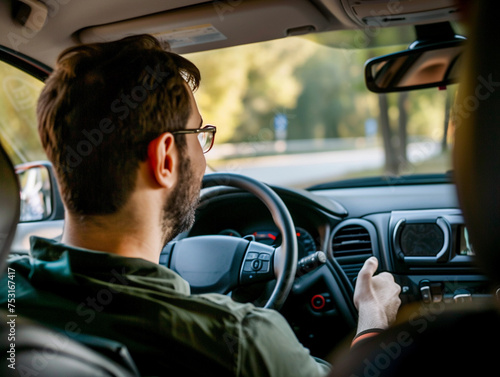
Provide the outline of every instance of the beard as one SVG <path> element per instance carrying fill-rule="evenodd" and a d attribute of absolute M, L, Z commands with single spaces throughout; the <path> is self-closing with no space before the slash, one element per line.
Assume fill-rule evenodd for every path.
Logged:
<path fill-rule="evenodd" d="M 188 157 L 180 161 L 179 172 L 179 180 L 168 197 L 163 207 L 162 216 L 163 244 L 166 244 L 179 234 L 188 230 L 193 226 L 195 219 L 195 215 L 199 200 L 199 196 L 201 185 L 193 174 L 191 167 L 191 161 Z"/>

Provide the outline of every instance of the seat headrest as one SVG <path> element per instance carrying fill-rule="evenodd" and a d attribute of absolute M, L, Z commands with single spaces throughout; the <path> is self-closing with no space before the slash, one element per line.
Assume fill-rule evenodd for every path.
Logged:
<path fill-rule="evenodd" d="M 500 160 L 499 156 L 500 142 L 500 51 L 497 47 L 500 36 L 500 28 L 498 24 L 496 2 L 487 1 L 471 2 L 476 8 L 467 15 L 472 28 L 467 44 L 463 68 L 464 75 L 455 109 L 454 123 L 455 129 L 454 167 L 457 187 L 460 202 L 478 262 L 495 285 L 500 284 L 500 254 L 498 250 L 500 243 L 500 199 L 499 191 L 500 183 Z"/>

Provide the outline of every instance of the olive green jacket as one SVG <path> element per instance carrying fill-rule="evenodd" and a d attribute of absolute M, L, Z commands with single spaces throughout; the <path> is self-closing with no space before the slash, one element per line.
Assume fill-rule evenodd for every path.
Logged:
<path fill-rule="evenodd" d="M 278 312 L 232 301 L 228 296 L 216 294 L 191 295 L 188 283 L 170 269 L 142 259 L 128 258 L 107 253 L 74 248 L 51 240 L 32 237 L 32 257 L 20 257 L 9 261 L 10 271 L 14 271 L 16 306 L 16 314 L 23 315 L 60 330 L 70 337 L 83 333 L 116 340 L 127 346 L 142 375 L 177 375 L 174 371 L 187 375 L 248 376 L 325 376 L 329 369 L 314 359 L 298 341 L 287 322 Z M 5 275 L 0 287 L 0 299 L 2 307 L 7 306 L 7 284 Z"/>

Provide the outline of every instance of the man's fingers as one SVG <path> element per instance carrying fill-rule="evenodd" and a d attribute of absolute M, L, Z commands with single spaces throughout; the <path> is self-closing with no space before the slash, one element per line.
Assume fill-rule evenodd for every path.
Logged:
<path fill-rule="evenodd" d="M 358 275 L 358 279 L 364 280 L 373 276 L 375 273 L 378 267 L 378 262 L 377 258 L 372 256 L 366 260 L 363 266 Z"/>

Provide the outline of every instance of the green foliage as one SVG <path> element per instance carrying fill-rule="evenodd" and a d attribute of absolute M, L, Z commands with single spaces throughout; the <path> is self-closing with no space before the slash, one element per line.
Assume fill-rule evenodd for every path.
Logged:
<path fill-rule="evenodd" d="M 325 151 L 328 145 L 353 145 L 357 148 L 385 145 L 385 173 L 396 175 L 418 169 L 409 160 L 406 145 L 410 142 L 420 141 L 418 148 L 441 144 L 444 129 L 446 102 L 447 91 L 433 89 L 413 91 L 402 98 L 400 92 L 387 95 L 387 108 L 381 106 L 378 95 L 367 90 L 364 80 L 364 64 L 368 59 L 405 49 L 415 38 L 413 28 L 387 29 L 368 28 L 364 30 L 331 32 L 278 40 L 226 49 L 193 54 L 187 56 L 201 69 L 202 83 L 197 96 L 199 106 L 206 123 L 212 123 L 218 126 L 217 144 L 247 142 L 241 149 L 228 148 L 228 155 L 219 154 L 211 162 L 212 166 L 222 166 L 244 156 L 258 156 L 276 153 L 312 152 Z M 293 150 L 278 143 L 273 148 L 263 142 L 279 140 L 273 127 L 276 114 L 285 114 L 288 121 L 287 136 L 288 146 L 296 139 L 303 148 Z M 366 126 L 375 124 L 377 133 L 375 137 L 366 138 Z M 333 139 L 346 138 L 346 143 L 326 143 L 324 139 Z M 318 142 L 300 144 L 302 140 L 317 140 Z M 449 169 L 449 164 L 435 169 L 442 171 Z M 411 155 L 415 156 L 415 146 Z"/>
<path fill-rule="evenodd" d="M 39 94 L 43 86 L 43 83 L 27 74 L 5 63 L 0 62 L 0 139 L 14 163 L 18 163 L 46 158 L 42 148 L 38 137 L 36 115 L 36 105 Z"/>
<path fill-rule="evenodd" d="M 377 95 L 367 91 L 364 82 L 364 63 L 369 58 L 402 49 L 406 46 L 372 49 L 341 49 L 330 45 L 352 45 L 356 42 L 377 44 L 376 38 L 383 38 L 386 44 L 394 41 L 387 32 L 377 35 L 358 35 L 364 31 L 349 34 L 351 42 L 344 36 L 343 42 L 333 33 L 326 33 L 300 38 L 291 38 L 213 51 L 192 54 L 188 56 L 202 71 L 202 84 L 196 96 L 202 114 L 206 123 L 213 123 L 218 126 L 217 143 L 232 142 L 253 142 L 274 140 L 273 120 L 276 114 L 286 114 L 288 121 L 287 139 L 316 139 L 346 137 L 363 137 L 365 133 L 365 123 L 368 118 L 377 119 L 379 113 Z M 429 132 L 424 126 L 412 127 L 415 132 Z M 396 101 L 390 101 L 391 109 L 396 105 Z M 431 108 L 433 100 L 428 98 Z"/>

